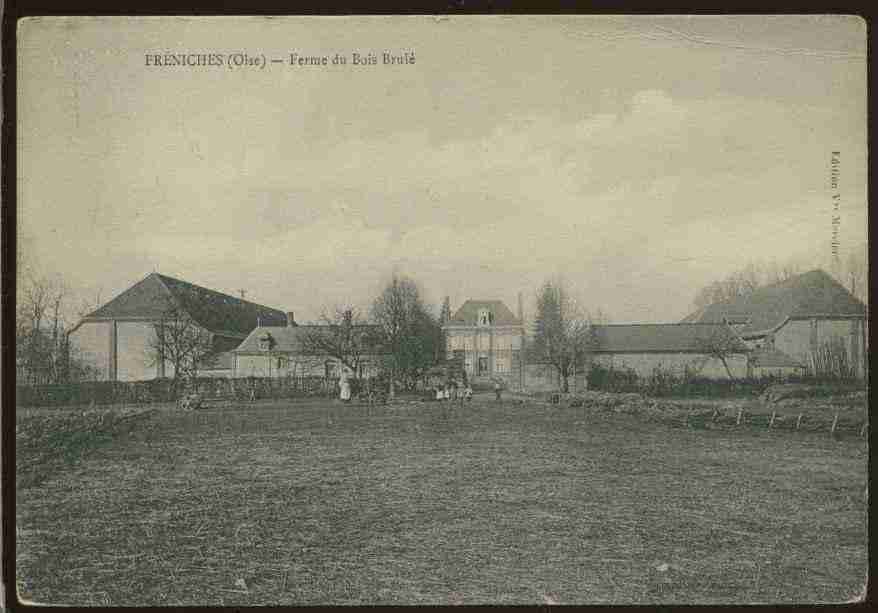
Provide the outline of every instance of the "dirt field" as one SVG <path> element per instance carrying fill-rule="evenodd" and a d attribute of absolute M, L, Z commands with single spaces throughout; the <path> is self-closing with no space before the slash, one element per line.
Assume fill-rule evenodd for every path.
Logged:
<path fill-rule="evenodd" d="M 463 409 L 424 403 L 368 409 L 329 402 L 278 403 L 180 413 L 166 410 L 154 412 L 37 484 L 17 490 L 17 572 L 24 594 L 43 603 L 97 605 L 208 605 L 359 604 L 840 602 L 856 597 L 867 572 L 865 484 L 867 451 L 863 438 L 832 439 L 829 435 L 744 429 L 735 431 L 683 429 L 584 409 L 477 400 Z"/>

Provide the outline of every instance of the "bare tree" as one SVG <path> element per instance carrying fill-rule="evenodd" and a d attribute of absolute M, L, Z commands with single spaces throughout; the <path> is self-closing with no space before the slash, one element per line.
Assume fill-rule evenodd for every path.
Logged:
<path fill-rule="evenodd" d="M 693 306 L 697 309 L 703 308 L 712 304 L 726 302 L 750 295 L 758 289 L 763 286 L 785 281 L 801 272 L 801 267 L 791 260 L 785 263 L 771 262 L 751 262 L 739 270 L 709 284 L 698 291 L 693 301 Z"/>
<path fill-rule="evenodd" d="M 745 346 L 732 329 L 727 326 L 722 326 L 717 328 L 708 335 L 699 337 L 695 339 L 695 345 L 698 351 L 706 355 L 719 360 L 723 365 L 729 378 L 734 381 L 735 378 L 730 368 L 728 361 L 731 356 L 735 354 L 739 354 L 746 350 Z"/>
<path fill-rule="evenodd" d="M 16 318 L 16 357 L 19 375 L 24 383 L 60 382 L 66 378 L 67 354 L 67 322 L 65 314 L 69 293 L 67 286 L 62 280 L 40 276 L 31 268 L 19 277 L 17 287 Z"/>
<path fill-rule="evenodd" d="M 825 341 L 809 353 L 811 375 L 821 378 L 836 379 L 854 379 L 857 371 L 851 361 L 850 355 L 842 338 L 834 337 Z"/>
<path fill-rule="evenodd" d="M 441 338 L 436 348 L 436 362 L 439 363 L 444 361 L 447 357 L 447 338 L 443 327 L 450 322 L 452 318 L 452 315 L 449 296 L 445 296 L 440 308 L 439 319 L 439 325 L 441 332 Z"/>
<path fill-rule="evenodd" d="M 103 291 L 100 287 L 95 290 L 93 295 L 81 299 L 77 308 L 76 314 L 80 320 L 90 314 L 100 307 L 103 303 L 103 299 L 102 297 Z"/>
<path fill-rule="evenodd" d="M 864 243 L 857 246 L 849 252 L 847 257 L 840 262 L 840 268 L 838 276 L 838 281 L 844 285 L 855 297 L 865 304 L 868 304 L 868 250 L 866 244 Z"/>
<path fill-rule="evenodd" d="M 357 375 L 366 356 L 374 346 L 376 341 L 374 327 L 366 324 L 357 308 L 349 307 L 336 307 L 332 310 L 324 310 L 319 324 L 315 326 L 303 326 L 304 332 L 302 336 L 303 349 L 308 353 L 319 355 L 326 355 L 336 359 Z"/>
<path fill-rule="evenodd" d="M 154 365 L 170 364 L 174 369 L 173 380 L 176 388 L 181 380 L 193 379 L 197 377 L 199 367 L 204 364 L 209 364 L 213 353 L 213 335 L 202 327 L 172 298 L 168 297 L 165 301 L 160 319 L 153 324 L 154 333 L 148 345 L 148 351 Z"/>
<path fill-rule="evenodd" d="M 569 392 L 569 378 L 575 370 L 583 368 L 589 355 L 597 346 L 597 341 L 594 331 L 593 320 L 564 287 L 560 281 L 547 281 L 540 289 L 537 298 L 534 341 L 531 346 L 533 357 L 554 367 L 560 378 L 563 392 Z"/>

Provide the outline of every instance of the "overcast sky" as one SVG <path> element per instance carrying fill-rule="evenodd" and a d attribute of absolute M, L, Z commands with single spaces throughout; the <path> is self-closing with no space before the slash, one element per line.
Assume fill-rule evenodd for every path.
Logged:
<path fill-rule="evenodd" d="M 518 291 L 528 306 L 541 279 L 560 273 L 590 307 L 603 309 L 615 323 L 676 321 L 686 315 L 697 288 L 753 260 L 828 262 L 831 237 L 830 153 L 840 151 L 841 241 L 843 253 L 866 240 L 866 25 L 856 17 L 749 17 L 211 18 L 41 18 L 24 22 L 19 31 L 19 235 L 26 253 L 43 271 L 60 274 L 75 291 L 113 296 L 154 270 L 236 295 L 312 318 L 325 306 L 346 302 L 367 305 L 393 270 L 415 277 L 433 303 L 449 294 L 454 309 L 468 298 L 501 298 L 514 310 Z M 414 51 L 413 66 L 299 67 L 271 63 L 263 70 L 220 67 L 146 67 L 146 53 L 247 53 L 287 59 L 291 52 L 312 55 Z"/>

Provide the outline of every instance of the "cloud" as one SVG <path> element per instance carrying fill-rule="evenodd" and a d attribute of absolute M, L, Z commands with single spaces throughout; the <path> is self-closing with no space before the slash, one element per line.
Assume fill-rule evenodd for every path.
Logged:
<path fill-rule="evenodd" d="M 491 128 L 470 137 L 438 139 L 426 127 L 378 136 L 311 142 L 300 140 L 304 120 L 276 104 L 260 103 L 242 92 L 188 119 L 148 125 L 140 142 L 110 142 L 112 166 L 91 185 L 61 177 L 80 201 L 95 201 L 93 218 L 115 232 L 113 242 L 94 241 L 94 252 L 139 266 L 148 261 L 192 278 L 210 261 L 210 280 L 258 278 L 271 285 L 272 276 L 287 278 L 290 289 L 274 288 L 267 294 L 282 304 L 303 303 L 316 312 L 318 303 L 343 298 L 345 291 L 365 294 L 382 274 L 401 266 L 444 292 L 499 288 L 512 293 L 548 274 L 565 272 L 606 300 L 601 306 L 622 319 L 667 319 L 683 314 L 691 297 L 684 291 L 670 294 L 661 284 L 699 283 L 733 268 L 745 256 L 779 257 L 825 235 L 825 193 L 828 147 L 845 146 L 844 189 L 852 220 L 865 216 L 865 138 L 843 110 L 736 97 L 676 98 L 660 88 L 634 92 L 615 112 L 583 112 L 572 119 L 544 112 L 496 117 Z M 214 127 L 244 112 L 260 121 L 229 121 L 225 131 Z M 61 243 L 73 250 L 77 241 L 69 234 Z M 88 171 L 88 159 L 77 162 L 79 173 Z M 81 215 L 81 208 L 58 217 Z M 80 266 L 89 255 L 74 256 Z"/>

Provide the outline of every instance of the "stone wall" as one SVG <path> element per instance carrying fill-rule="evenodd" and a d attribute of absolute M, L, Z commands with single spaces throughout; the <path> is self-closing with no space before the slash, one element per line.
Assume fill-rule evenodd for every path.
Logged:
<path fill-rule="evenodd" d="M 841 339 L 859 376 L 864 376 L 868 346 L 865 321 L 861 320 L 848 320 L 815 319 L 811 320 L 790 320 L 774 334 L 774 347 L 806 365 L 810 365 L 812 350 L 833 339 Z"/>
<path fill-rule="evenodd" d="M 618 354 L 598 354 L 594 359 L 603 366 L 619 368 L 629 368 L 635 371 L 639 377 L 649 377 L 655 368 L 668 370 L 680 376 L 687 367 L 700 376 L 716 379 L 728 379 L 728 374 L 721 360 L 703 354 L 689 353 L 620 353 Z M 727 358 L 729 368 L 735 378 L 743 378 L 747 376 L 747 356 L 743 354 L 735 354 Z"/>
<path fill-rule="evenodd" d="M 155 337 L 155 332 L 152 324 L 145 322 L 117 322 L 116 326 L 117 350 L 117 381 L 136 381 L 152 379 L 159 375 L 159 368 L 151 350 Z M 166 376 L 173 377 L 173 369 L 169 364 L 166 369 Z"/>
<path fill-rule="evenodd" d="M 110 367 L 110 351 L 111 337 L 110 330 L 111 322 L 85 322 L 69 334 L 71 354 L 76 356 L 81 361 L 94 369 L 96 374 L 95 380 L 101 381 L 109 379 Z"/>

